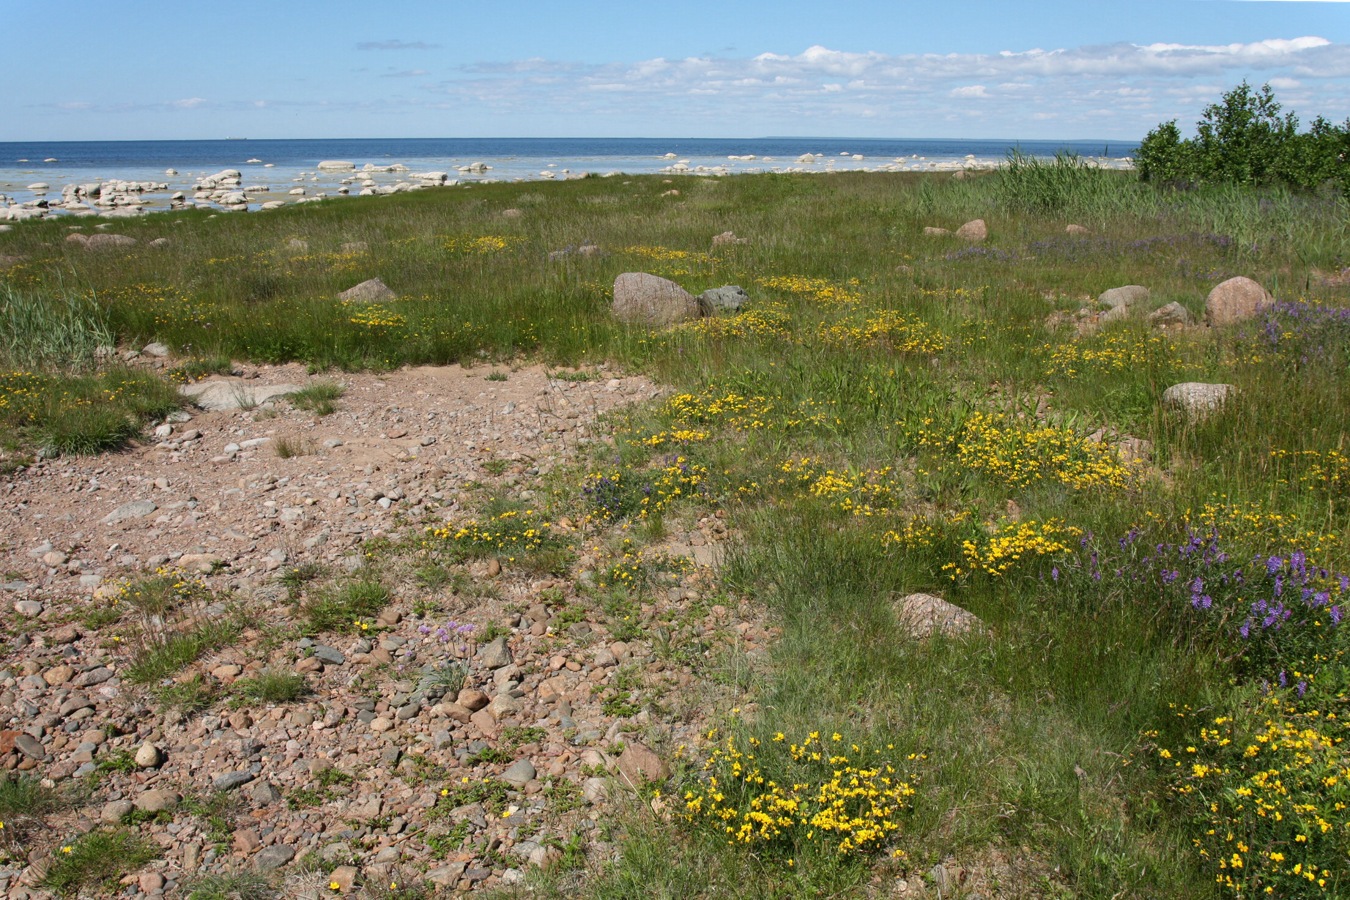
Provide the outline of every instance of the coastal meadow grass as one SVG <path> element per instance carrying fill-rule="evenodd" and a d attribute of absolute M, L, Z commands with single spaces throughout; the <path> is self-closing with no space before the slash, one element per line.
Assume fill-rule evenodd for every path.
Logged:
<path fill-rule="evenodd" d="M 3 290 L 94 317 L 126 348 L 162 340 L 180 356 L 179 380 L 223 369 L 232 360 L 306 363 L 315 371 L 451 363 L 503 365 L 521 357 L 578 368 L 600 363 L 646 372 L 670 389 L 653 403 L 611 416 L 612 442 L 597 442 L 527 504 L 492 495 L 477 513 L 428 527 L 414 543 L 428 583 L 452 583 L 466 560 L 495 558 L 562 573 L 579 553 L 594 556 L 594 578 L 558 618 L 600 609 L 617 635 L 677 566 L 658 547 L 672 523 L 715 515 L 734 535 L 718 574 L 718 596 L 754 604 L 779 636 L 763 659 L 727 654 L 699 662 L 725 692 L 714 735 L 675 751 L 676 774 L 601 824 L 613 854 L 565 853 L 565 867 L 529 876 L 535 896 L 871 896 L 964 871 L 962 890 L 1009 897 L 1333 897 L 1346 890 L 1345 651 L 1340 572 L 1350 570 L 1346 374 L 1350 287 L 1334 276 L 1350 263 L 1345 199 L 1215 186 L 1165 193 L 1067 156 L 1050 161 L 1013 158 L 1002 171 L 965 177 L 852 173 L 695 178 L 625 177 L 523 185 L 495 184 L 311 204 L 260 215 L 163 214 L 117 224 L 140 243 L 118 256 L 94 255 L 64 241 L 64 224 L 38 221 L 0 236 Z M 1141 318 L 1079 329 L 1106 288 L 1146 284 L 1153 308 L 1175 300 L 1198 316 L 1213 285 L 1237 273 L 1262 281 L 1281 302 L 1233 329 L 1154 330 Z M 735 282 L 751 295 L 743 311 L 655 331 L 619 324 L 608 313 L 616 275 L 647 270 L 698 291 Z M 0 376 L 0 411 L 17 453 L 75 414 L 49 397 L 132 376 L 110 366 L 79 375 L 39 362 Z M 307 634 L 363 630 L 390 597 L 376 568 L 349 581 L 294 586 Z M 896 602 L 917 590 L 940 595 L 981 618 L 981 630 L 920 640 L 902 626 Z M 1161 392 L 1182 380 L 1232 383 L 1234 399 L 1199 421 L 1162 408 Z M 125 386 L 128 433 L 172 397 Z M 337 293 L 377 276 L 398 294 L 387 303 L 342 303 Z M 979 217 L 991 231 L 983 244 L 922 233 Z M 647 701 L 624 688 L 605 701 L 634 718 Z M 284 703 L 293 683 L 258 687 L 258 697 Z M 445 803 L 497 802 L 446 789 Z M 713 246 L 725 230 L 748 242 Z"/>

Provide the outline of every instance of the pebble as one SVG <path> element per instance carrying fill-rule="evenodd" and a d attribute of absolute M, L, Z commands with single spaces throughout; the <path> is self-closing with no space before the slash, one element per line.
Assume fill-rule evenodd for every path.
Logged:
<path fill-rule="evenodd" d="M 164 758 L 162 751 L 152 743 L 146 742 L 139 747 L 134 758 L 137 765 L 142 768 L 157 768 L 163 764 Z"/>
<path fill-rule="evenodd" d="M 255 776 L 249 771 L 235 771 L 223 773 L 214 777 L 212 783 L 215 790 L 226 791 L 239 787 L 253 780 Z"/>

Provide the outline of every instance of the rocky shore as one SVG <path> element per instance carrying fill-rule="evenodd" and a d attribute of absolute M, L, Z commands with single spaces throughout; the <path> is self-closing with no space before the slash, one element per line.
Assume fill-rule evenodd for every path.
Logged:
<path fill-rule="evenodd" d="M 395 557 L 375 562 L 393 593 L 389 604 L 362 628 L 302 636 L 298 573 L 338 575 L 372 564 L 371 541 L 416 540 L 428 523 L 461 521 L 488 490 L 532 500 L 546 475 L 602 435 L 596 417 L 662 392 L 641 377 L 560 378 L 538 366 L 489 382 L 486 369 L 422 368 L 377 375 L 345 375 L 338 411 L 321 418 L 288 405 L 285 395 L 311 380 L 300 366 L 242 369 L 215 392 L 235 401 L 173 415 L 136 448 L 107 456 L 42 460 L 0 482 L 6 565 L 0 592 L 8 609 L 0 677 L 0 765 L 82 793 L 81 802 L 0 869 L 0 893 L 16 898 L 43 897 L 42 879 L 63 843 L 90 829 L 119 825 L 137 829 L 160 849 L 160 858 L 122 881 L 119 897 L 176 896 L 191 879 L 209 873 L 260 872 L 285 881 L 285 896 L 313 897 L 360 892 L 362 884 L 422 883 L 447 893 L 510 884 L 569 850 L 604 859 L 615 804 L 662 803 L 636 788 L 665 780 L 681 746 L 694 745 L 719 690 L 702 670 L 725 653 L 753 661 L 770 637 L 754 611 L 717 600 L 714 572 L 727 529 L 717 514 L 673 525 L 658 550 L 682 564 L 636 603 L 623 630 L 585 595 L 601 569 L 604 536 L 563 520 L 580 541 L 580 555 L 564 576 L 482 559 L 429 580 Z M 203 620 L 241 614 L 246 624 L 239 639 L 171 676 L 163 688 L 192 683 L 217 699 L 193 714 L 165 706 L 127 678 L 136 630 L 110 613 L 127 581 L 157 569 L 203 584 L 214 600 L 197 614 Z M 267 672 L 302 675 L 309 692 L 290 702 L 250 702 L 235 687 Z"/>

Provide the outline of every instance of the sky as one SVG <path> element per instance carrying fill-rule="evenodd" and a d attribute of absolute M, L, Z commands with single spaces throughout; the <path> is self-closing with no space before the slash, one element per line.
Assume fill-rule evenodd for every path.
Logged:
<path fill-rule="evenodd" d="M 0 0 L 0 141 L 386 137 L 741 137 L 774 136 L 1136 140 L 1161 121 L 1175 119 L 1189 133 L 1205 107 L 1241 81 L 1271 84 L 1279 101 L 1306 124 L 1319 114 L 1339 124 L 1350 118 L 1350 0 L 844 0 L 840 3 L 748 0 L 609 0 L 351 3 L 344 0 L 236 0 L 228 4 L 156 0 Z"/>

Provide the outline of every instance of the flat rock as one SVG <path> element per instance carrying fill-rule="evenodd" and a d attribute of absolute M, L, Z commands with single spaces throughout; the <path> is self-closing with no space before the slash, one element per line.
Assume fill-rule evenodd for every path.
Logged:
<path fill-rule="evenodd" d="M 321 171 L 331 171 L 335 172 L 342 171 L 354 171 L 356 167 L 355 163 L 348 161 L 326 160 L 318 163 L 317 169 Z"/>
<path fill-rule="evenodd" d="M 950 636 L 983 631 L 985 626 L 979 618 L 967 611 L 935 596 L 917 592 L 899 599 L 893 606 L 900 627 L 913 637 L 922 639 L 937 634 Z"/>
<path fill-rule="evenodd" d="M 292 847 L 284 845 L 275 845 L 262 849 L 254 859 L 254 867 L 260 871 L 273 871 L 283 866 L 292 860 L 296 854 L 296 850 Z"/>
<path fill-rule="evenodd" d="M 239 787 L 253 780 L 255 775 L 247 771 L 235 771 L 223 773 L 214 777 L 212 783 L 216 790 L 226 791 Z"/>
<path fill-rule="evenodd" d="M 612 311 L 615 317 L 624 322 L 655 327 L 661 327 L 695 319 L 700 316 L 700 306 L 697 299 L 675 282 L 648 273 L 630 272 L 617 276 L 614 285 Z"/>
<path fill-rule="evenodd" d="M 1207 325 L 1219 327 L 1251 319 L 1274 303 L 1274 298 L 1263 286 L 1249 278 L 1238 276 L 1223 282 L 1212 289 L 1206 300 L 1204 317 Z"/>
<path fill-rule="evenodd" d="M 303 385 L 295 384 L 257 385 L 236 379 L 215 379 L 179 387 L 180 394 L 191 399 L 196 406 L 209 411 L 224 411 L 252 408 L 272 399 L 292 394 L 303 389 Z"/>
<path fill-rule="evenodd" d="M 156 511 L 158 507 L 153 501 L 145 500 L 138 500 L 125 503 L 117 507 L 102 520 L 104 524 L 115 524 L 129 519 L 142 518 Z"/>
<path fill-rule="evenodd" d="M 102 233 L 97 233 L 89 236 L 82 242 L 85 248 L 91 250 L 104 250 L 125 249 L 136 245 L 136 239 L 126 235 Z"/>
<path fill-rule="evenodd" d="M 33 760 L 41 761 L 45 759 L 47 754 L 44 746 L 39 740 L 26 733 L 21 733 L 14 737 L 14 748 Z"/>
<path fill-rule="evenodd" d="M 41 615 L 44 610 L 44 605 L 40 601 L 30 600 L 23 600 L 14 602 L 13 607 L 18 614 L 28 617 L 36 617 Z"/>

